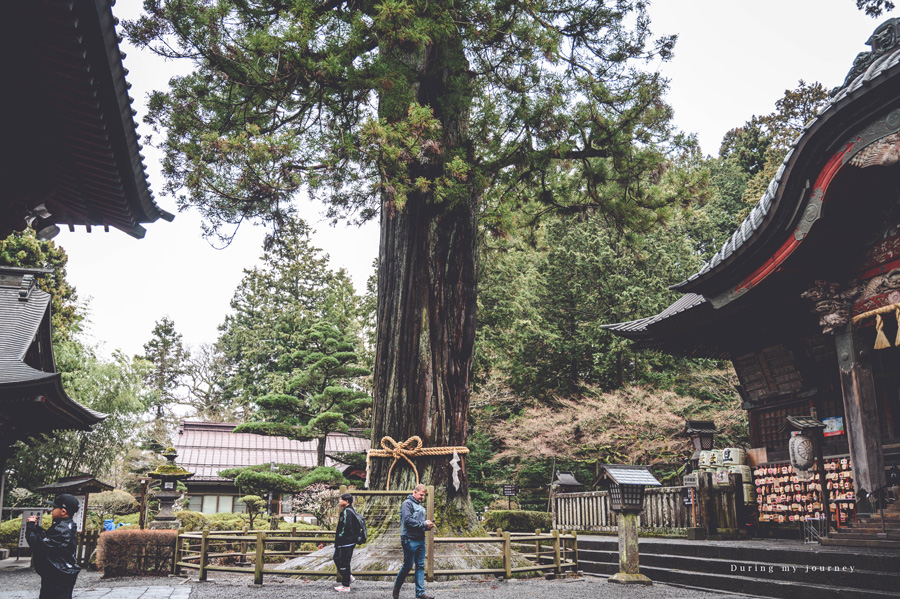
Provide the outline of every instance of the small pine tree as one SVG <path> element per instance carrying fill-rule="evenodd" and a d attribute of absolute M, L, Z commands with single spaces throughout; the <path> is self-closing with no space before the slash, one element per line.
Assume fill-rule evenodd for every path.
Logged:
<path fill-rule="evenodd" d="M 261 421 L 242 424 L 234 429 L 234 433 L 251 433 L 286 437 L 301 441 L 317 439 L 317 466 L 325 467 L 326 436 L 332 432 L 346 432 L 372 404 L 372 400 L 356 381 L 370 373 L 367 369 L 356 365 L 358 358 L 352 345 L 338 328 L 330 323 L 320 321 L 300 333 L 295 351 L 279 360 L 287 378 L 286 389 L 287 393 L 269 394 L 255 399 L 259 409 L 257 416 Z"/>

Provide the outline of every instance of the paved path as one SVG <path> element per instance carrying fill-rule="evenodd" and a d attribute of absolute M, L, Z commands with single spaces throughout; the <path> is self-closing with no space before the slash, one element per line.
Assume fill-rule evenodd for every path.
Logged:
<path fill-rule="evenodd" d="M 73 599 L 189 599 L 192 590 L 190 586 L 129 586 L 125 587 L 99 588 L 76 588 L 73 593 Z M 0 591 L 0 599 L 38 599 L 40 590 Z"/>

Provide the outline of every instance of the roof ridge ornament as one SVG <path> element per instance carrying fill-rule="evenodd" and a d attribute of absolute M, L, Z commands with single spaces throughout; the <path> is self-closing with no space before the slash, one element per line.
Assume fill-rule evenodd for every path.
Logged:
<path fill-rule="evenodd" d="M 866 72 L 873 63 L 880 58 L 888 51 L 900 46 L 900 18 L 894 17 L 879 25 L 865 43 L 870 46 L 871 50 L 859 53 L 854 60 L 852 67 L 842 84 L 832 90 L 831 95 L 835 96 L 842 90 L 846 88 L 859 76 Z"/>
<path fill-rule="evenodd" d="M 24 274 L 21 281 L 18 293 L 18 301 L 27 302 L 30 296 L 32 291 L 36 286 L 36 277 L 32 274 Z"/>

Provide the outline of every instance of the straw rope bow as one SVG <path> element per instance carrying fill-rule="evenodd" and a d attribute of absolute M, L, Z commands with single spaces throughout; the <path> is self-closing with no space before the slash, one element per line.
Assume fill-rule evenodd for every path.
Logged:
<path fill-rule="evenodd" d="M 390 478 L 395 465 L 401 458 L 408 462 L 413 469 L 416 476 L 416 484 L 419 485 L 419 474 L 415 465 L 410 458 L 420 456 L 429 456 L 457 454 L 469 454 L 469 448 L 461 446 L 455 446 L 424 448 L 422 439 L 418 436 L 413 436 L 402 442 L 398 442 L 388 435 L 380 440 L 381 449 L 373 449 L 367 450 L 367 459 L 373 457 L 394 458 L 388 473 L 386 490 L 389 490 Z"/>
<path fill-rule="evenodd" d="M 884 324 L 882 315 L 893 312 L 898 322 L 898 332 L 894 344 L 900 347 L 900 303 L 896 303 L 874 309 L 858 315 L 852 318 L 852 323 L 856 324 L 865 319 L 875 316 L 876 340 L 874 349 L 883 349 L 891 347 L 891 344 L 883 330 Z"/>

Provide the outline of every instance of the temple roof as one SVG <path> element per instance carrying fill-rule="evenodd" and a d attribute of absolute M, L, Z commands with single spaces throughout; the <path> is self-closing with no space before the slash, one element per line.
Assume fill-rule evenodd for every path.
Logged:
<path fill-rule="evenodd" d="M 148 184 L 127 81 L 111 0 L 31 0 L 4 5 L 4 36 L 0 36 L 5 62 L 3 113 L 11 116 L 5 125 L 2 146 L 4 158 L 0 163 L 0 184 L 5 191 L 0 203 L 0 239 L 23 226 L 41 205 L 50 213 L 50 221 L 73 230 L 76 225 L 117 228 L 137 238 L 146 233 L 140 224 L 174 218 L 155 203 Z"/>
<path fill-rule="evenodd" d="M 720 340 L 727 336 L 722 326 L 728 319 L 750 321 L 745 295 L 761 287 L 786 267 L 804 240 L 825 226 L 815 224 L 823 218 L 823 203 L 828 197 L 828 186 L 849 163 L 858 168 L 862 151 L 900 130 L 900 19 L 890 19 L 879 26 L 867 42 L 873 49 L 859 55 L 844 83 L 795 140 L 777 172 L 751 213 L 719 250 L 697 273 L 670 288 L 686 294 L 658 314 L 633 321 L 603 325 L 604 329 L 639 342 L 640 347 L 654 347 L 680 354 L 721 358 L 731 355 Z M 820 233 L 815 243 L 826 243 Z"/>
<path fill-rule="evenodd" d="M 179 454 L 178 464 L 195 473 L 190 483 L 201 481 L 219 481 L 228 480 L 219 476 L 219 470 L 273 463 L 290 464 L 314 468 L 317 461 L 317 441 L 299 441 L 279 436 L 271 436 L 247 433 L 232 433 L 237 423 L 214 423 L 190 421 L 184 421 L 174 445 Z M 326 453 L 363 453 L 371 446 L 369 439 L 340 433 L 329 433 L 326 442 Z M 339 463 L 326 456 L 326 466 L 334 466 Z"/>
<path fill-rule="evenodd" d="M 38 487 L 34 489 L 37 492 L 45 494 L 57 494 L 66 493 L 77 495 L 88 493 L 95 493 L 114 490 L 113 486 L 102 482 L 96 479 L 93 475 L 87 474 L 81 474 L 73 476 L 60 478 L 54 483 Z"/>
<path fill-rule="evenodd" d="M 6 445 L 60 429 L 86 429 L 107 417 L 72 400 L 62 388 L 60 375 L 56 372 L 52 352 L 50 324 L 50 295 L 37 288 L 34 277 L 41 269 L 28 269 L 0 267 L 0 334 L 0 437 Z"/>

